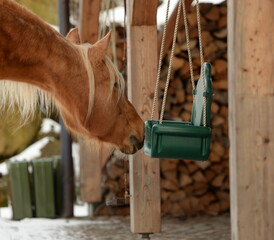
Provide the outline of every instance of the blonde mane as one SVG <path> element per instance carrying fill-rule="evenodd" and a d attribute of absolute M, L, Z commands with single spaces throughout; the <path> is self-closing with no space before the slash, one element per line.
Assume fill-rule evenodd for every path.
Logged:
<path fill-rule="evenodd" d="M 29 119 L 33 118 L 34 115 L 38 107 L 38 105 L 44 114 L 50 114 L 54 107 L 54 101 L 51 94 L 47 92 L 45 92 L 38 88 L 32 85 L 25 83 L 21 82 L 17 82 L 6 80 L 0 80 L 0 110 L 6 109 L 9 111 L 13 111 L 18 110 L 22 117 L 22 121 L 25 122 Z"/>
<path fill-rule="evenodd" d="M 88 108 L 86 117 L 85 121 L 85 125 L 86 125 L 89 118 L 90 117 L 94 102 L 95 90 L 95 82 L 93 70 L 89 60 L 88 53 L 88 49 L 91 45 L 88 43 L 84 43 L 86 44 L 79 45 L 80 49 L 80 54 L 81 56 L 85 67 L 88 75 L 89 85 L 89 95 Z"/>
<path fill-rule="evenodd" d="M 119 94 L 117 101 L 118 101 L 120 97 L 124 94 L 125 90 L 125 81 L 122 75 L 119 71 L 118 69 L 111 60 L 108 56 L 105 56 L 105 63 L 109 71 L 110 77 L 110 93 L 109 95 L 110 97 L 113 91 L 114 84 L 116 83 L 118 84 L 118 88 Z"/>
<path fill-rule="evenodd" d="M 95 82 L 93 70 L 88 56 L 88 48 L 92 45 L 88 43 L 84 44 L 80 45 L 80 53 L 86 69 L 88 74 L 89 84 L 89 102 L 88 109 L 85 121 L 85 125 L 86 124 L 91 114 L 94 102 L 95 88 Z M 114 85 L 116 82 L 118 85 L 119 97 L 118 95 L 117 101 L 118 103 L 119 98 L 124 94 L 125 88 L 125 83 L 124 79 L 116 67 L 108 56 L 105 56 L 104 60 L 109 72 L 110 76 L 110 86 L 108 99 L 109 101 L 112 94 Z"/>
<path fill-rule="evenodd" d="M 32 85 L 26 83 L 7 80 L 0 80 L 0 110 L 6 109 L 9 111 L 13 111 L 18 109 L 24 124 L 28 119 L 32 119 L 34 115 L 38 109 L 44 113 L 48 115 L 56 108 L 56 102 L 53 98 L 51 94 L 40 89 Z M 84 44 L 79 46 L 79 51 L 88 75 L 89 83 L 89 100 L 88 109 L 86 117 L 85 124 L 86 124 L 91 114 L 94 102 L 95 88 L 95 81 L 92 67 L 89 60 L 88 55 L 88 49 L 90 46 L 90 44 Z M 119 96 L 117 100 L 124 94 L 125 82 L 122 76 L 119 72 L 117 68 L 112 62 L 108 56 L 105 56 L 105 63 L 109 71 L 110 77 L 110 85 L 108 101 L 112 95 L 114 84 L 116 83 L 118 84 Z"/>

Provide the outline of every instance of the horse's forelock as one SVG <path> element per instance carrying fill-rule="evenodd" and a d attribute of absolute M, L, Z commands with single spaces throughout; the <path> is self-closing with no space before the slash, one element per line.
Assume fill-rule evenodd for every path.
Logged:
<path fill-rule="evenodd" d="M 109 71 L 110 79 L 110 87 L 109 96 L 110 98 L 113 92 L 113 89 L 115 85 L 115 83 L 117 83 L 119 87 L 118 88 L 119 93 L 117 101 L 118 101 L 120 97 L 124 95 L 125 87 L 125 83 L 124 79 L 122 75 L 114 64 L 108 56 L 105 56 L 105 63 Z"/>
<path fill-rule="evenodd" d="M 94 102 L 95 90 L 95 82 L 94 75 L 91 63 L 88 55 L 88 51 L 91 46 L 90 44 L 86 43 L 78 46 L 80 46 L 80 53 L 82 57 L 85 67 L 87 71 L 89 83 L 89 102 L 87 114 L 86 118 L 85 123 L 86 124 L 91 114 Z M 119 93 L 117 100 L 117 102 L 124 93 L 125 89 L 125 82 L 122 76 L 116 67 L 108 56 L 105 56 L 104 61 L 109 72 L 110 81 L 109 86 L 110 86 L 109 90 L 109 94 L 107 99 L 110 100 L 112 95 L 116 81 L 119 87 L 118 89 Z"/>

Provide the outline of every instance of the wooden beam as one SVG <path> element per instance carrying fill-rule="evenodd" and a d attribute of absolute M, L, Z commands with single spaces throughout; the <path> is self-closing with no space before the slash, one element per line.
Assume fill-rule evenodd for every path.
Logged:
<path fill-rule="evenodd" d="M 150 25 L 145 23 L 141 26 L 137 25 L 131 25 L 131 16 L 128 16 L 127 30 L 128 58 L 128 92 L 129 98 L 142 118 L 146 120 L 150 119 L 153 97 L 154 89 L 156 81 L 157 69 L 157 41 L 157 30 L 156 25 Z M 161 231 L 161 209 L 160 186 L 160 178 L 159 159 L 152 159 L 144 155 L 142 150 L 130 158 L 130 190 L 131 196 L 130 201 L 131 223 L 131 230 L 135 233 L 153 233 Z M 139 11 L 148 11 L 149 6 L 145 7 L 140 4 L 138 7 Z M 150 0 L 153 7 L 157 0 Z M 130 7 L 129 3 L 133 1 L 127 0 L 127 7 Z M 138 10 L 134 13 L 138 15 Z M 159 111 L 156 108 L 156 113 Z M 150 23 L 150 20 L 146 20 Z"/>
<path fill-rule="evenodd" d="M 102 186 L 101 184 L 102 172 L 100 154 L 100 152 L 94 150 L 90 145 L 86 145 L 84 142 L 80 142 L 80 197 L 81 201 L 86 202 L 94 203 L 95 202 L 101 202 L 102 200 Z"/>
<path fill-rule="evenodd" d="M 81 39 L 81 42 L 86 43 L 84 42 L 88 42 L 95 43 L 98 39 L 98 35 L 99 17 L 101 0 L 80 0 L 80 8 L 79 27 Z"/>
<path fill-rule="evenodd" d="M 230 116 L 229 120 L 230 138 L 230 179 L 231 213 L 232 240 L 243 240 L 247 239 L 254 240 L 258 239 L 263 240 L 273 239 L 274 233 L 274 163 L 273 159 L 274 153 L 274 129 L 273 125 L 274 111 L 274 83 L 273 76 L 274 56 L 273 52 L 274 40 L 274 35 L 270 33 L 273 28 L 274 20 L 273 10 L 274 8 L 274 1 L 266 1 L 232 0 L 228 2 L 228 16 L 229 30 L 228 34 L 229 72 L 229 111 Z"/>
<path fill-rule="evenodd" d="M 103 160 L 102 157 L 102 153 L 95 150 L 91 148 L 91 146 L 84 143 L 80 141 L 80 197 L 82 201 L 87 202 L 98 202 L 102 201 L 102 188 L 101 184 L 102 170 L 102 162 L 105 162 L 105 155 Z M 79 30 L 80 34 L 81 42 L 86 42 L 95 43 L 98 39 L 99 20 L 100 4 L 101 0 L 80 0 L 80 9 Z"/>
<path fill-rule="evenodd" d="M 166 31 L 166 36 L 164 48 L 163 53 L 163 59 L 171 47 L 171 46 L 173 39 L 173 35 L 175 27 L 176 18 L 178 9 L 178 4 L 177 4 L 169 18 Z M 158 35 L 158 57 L 160 54 L 160 50 L 162 41 L 163 33 L 163 29 Z M 187 0 L 185 1 L 186 7 L 186 11 L 189 12 L 191 7 L 191 2 L 192 4 L 193 0 Z M 182 10 L 181 12 L 179 22 L 179 30 L 184 24 Z M 184 29 L 182 33 L 182 38 L 185 39 L 186 37 L 186 35 Z"/>
<path fill-rule="evenodd" d="M 151 25 L 156 25 L 156 16 L 158 4 L 158 1 L 152 0 L 133 0 L 131 1 L 127 1 L 127 15 L 129 18 L 130 23 L 132 26 Z"/>
<path fill-rule="evenodd" d="M 102 170 L 105 166 L 113 150 L 113 146 L 109 144 L 103 144 L 101 149 L 98 153 L 98 149 L 92 149 L 92 142 L 88 145 L 85 143 L 80 141 L 80 199 L 85 202 L 89 202 L 94 203 L 102 201 Z"/>

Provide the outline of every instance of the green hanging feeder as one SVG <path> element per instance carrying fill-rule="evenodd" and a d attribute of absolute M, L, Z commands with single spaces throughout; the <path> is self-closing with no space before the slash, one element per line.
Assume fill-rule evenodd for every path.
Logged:
<path fill-rule="evenodd" d="M 200 49 L 201 69 L 201 75 L 195 88 L 192 60 L 189 41 L 189 34 L 186 14 L 185 1 L 180 0 L 179 2 L 176 20 L 169 66 L 167 78 L 161 111 L 160 120 L 148 120 L 145 124 L 145 134 L 144 151 L 146 155 L 156 158 L 170 158 L 179 159 L 198 160 L 203 161 L 208 159 L 210 151 L 211 130 L 210 125 L 210 119 L 212 96 L 212 90 L 211 67 L 210 63 L 204 63 L 203 57 L 201 27 L 198 0 L 196 5 L 197 11 L 198 32 Z M 179 122 L 163 120 L 164 110 L 167 94 L 175 48 L 178 24 L 181 8 L 183 9 L 184 21 L 185 27 L 191 78 L 194 98 L 192 111 L 191 122 Z M 151 119 L 153 119 L 155 109 L 161 69 L 161 60 L 163 57 L 163 48 L 165 40 L 169 6 L 170 0 L 168 2 L 166 17 L 166 22 L 164 28 L 163 36 L 160 55 L 158 73 L 152 110 Z"/>
<path fill-rule="evenodd" d="M 144 151 L 146 155 L 156 158 L 173 158 L 178 159 L 199 160 L 203 161 L 208 159 L 210 151 L 211 128 L 209 127 L 210 123 L 210 117 L 212 97 L 211 65 L 208 63 L 204 63 L 205 82 L 206 92 L 203 91 L 202 77 L 200 78 L 197 85 L 196 92 L 193 103 L 191 122 L 162 121 L 162 122 L 154 120 L 149 120 L 145 122 L 145 136 Z M 203 126 L 204 106 L 204 96 L 206 96 L 206 126 Z"/>

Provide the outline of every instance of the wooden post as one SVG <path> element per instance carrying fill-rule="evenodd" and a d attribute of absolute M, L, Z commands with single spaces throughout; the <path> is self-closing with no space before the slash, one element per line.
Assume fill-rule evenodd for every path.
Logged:
<path fill-rule="evenodd" d="M 80 141 L 80 197 L 82 201 L 87 202 L 100 202 L 102 199 L 102 195 L 101 178 L 102 174 L 101 161 L 101 154 L 93 150 L 90 145 L 86 145 Z M 100 4 L 101 0 L 80 0 L 80 9 L 79 30 L 80 34 L 81 42 L 88 42 L 95 43 L 98 39 L 99 17 L 100 8 Z"/>
<path fill-rule="evenodd" d="M 144 120 L 150 119 L 153 97 L 154 89 L 156 81 L 157 69 L 157 60 L 158 56 L 157 49 L 157 31 L 156 24 L 157 0 L 143 0 L 133 1 L 127 0 L 127 27 L 128 61 L 128 94 L 138 112 Z M 131 228 L 132 232 L 137 233 L 149 233 L 160 232 L 161 228 L 161 214 L 160 207 L 161 203 L 160 192 L 160 188 L 159 159 L 152 159 L 145 156 L 142 149 L 130 159 L 130 188 L 131 196 L 130 200 Z"/>
<path fill-rule="evenodd" d="M 97 41 L 98 39 L 99 16 L 100 12 L 100 8 L 101 0 L 80 0 L 80 10 L 79 27 L 81 39 L 81 42 L 89 42 L 91 41 L 93 43 Z"/>
<path fill-rule="evenodd" d="M 274 1 L 266 1 L 232 0 L 228 2 L 228 16 L 229 30 L 228 34 L 229 58 L 229 102 L 230 116 L 229 121 L 230 127 L 230 173 L 232 240 L 266 240 L 273 239 L 274 233 L 274 146 L 274 128 L 273 124 L 274 112 L 274 77 L 273 73 L 274 63 L 274 55 L 273 51 L 274 43 L 274 36 L 272 32 L 274 21 Z"/>

